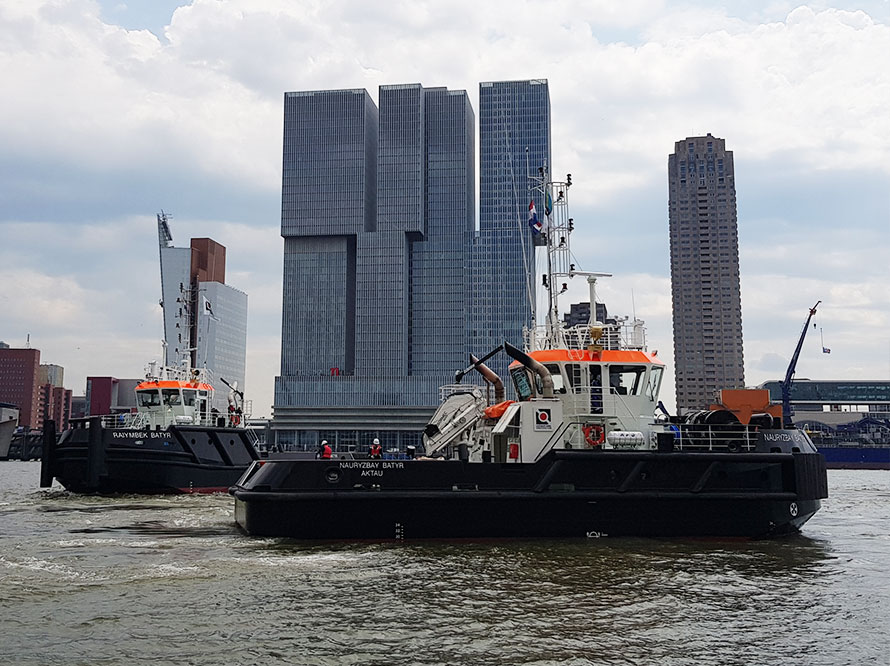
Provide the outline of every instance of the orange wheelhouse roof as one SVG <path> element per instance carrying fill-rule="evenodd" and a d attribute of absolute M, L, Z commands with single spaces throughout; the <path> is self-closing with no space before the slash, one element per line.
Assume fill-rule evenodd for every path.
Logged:
<path fill-rule="evenodd" d="M 135 390 L 157 389 L 176 388 L 204 390 L 212 391 L 214 387 L 205 383 L 194 383 L 177 380 L 153 380 L 142 382 L 136 386 Z"/>
<path fill-rule="evenodd" d="M 544 363 L 562 362 L 577 363 L 593 362 L 598 363 L 642 363 L 663 366 L 662 362 L 655 354 L 636 350 L 605 350 L 597 352 L 591 352 L 587 350 L 549 349 L 547 350 L 539 350 L 528 353 L 530 357 L 539 362 Z M 520 365 L 518 361 L 513 361 L 509 367 Z"/>

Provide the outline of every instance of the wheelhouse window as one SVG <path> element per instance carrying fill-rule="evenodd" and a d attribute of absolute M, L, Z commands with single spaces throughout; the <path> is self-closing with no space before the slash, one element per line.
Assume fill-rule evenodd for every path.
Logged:
<path fill-rule="evenodd" d="M 514 386 L 518 399 L 522 401 L 530 399 L 532 395 L 532 389 L 526 369 L 523 367 L 519 367 L 511 370 L 510 372 L 513 380 Z"/>
<path fill-rule="evenodd" d="M 650 400 L 655 401 L 658 396 L 661 381 L 664 368 L 659 366 L 653 366 L 650 372 L 647 388 L 647 395 Z"/>
<path fill-rule="evenodd" d="M 611 393 L 619 395 L 640 395 L 642 391 L 642 380 L 645 374 L 645 366 L 631 365 L 611 365 L 609 368 L 609 387 Z"/>
<path fill-rule="evenodd" d="M 569 386 L 573 388 L 583 387 L 584 381 L 581 376 L 581 366 L 578 364 L 566 364 L 565 368 L 566 372 L 566 378 Z"/>
<path fill-rule="evenodd" d="M 164 406 L 178 406 L 182 403 L 182 399 L 179 388 L 175 389 L 162 389 Z"/>
<path fill-rule="evenodd" d="M 183 405 L 192 407 L 195 405 L 196 401 L 197 392 L 193 389 L 183 389 Z"/>
<path fill-rule="evenodd" d="M 588 365 L 590 393 L 590 410 L 592 414 L 602 414 L 603 410 L 602 368 L 602 366 L 595 364 Z"/>
<path fill-rule="evenodd" d="M 559 364 L 546 364 L 545 366 L 550 373 L 552 378 L 554 391 L 561 392 L 565 392 L 565 383 Z"/>
<path fill-rule="evenodd" d="M 157 390 L 142 390 L 137 392 L 138 406 L 145 408 L 160 406 L 161 402 L 160 395 Z"/>

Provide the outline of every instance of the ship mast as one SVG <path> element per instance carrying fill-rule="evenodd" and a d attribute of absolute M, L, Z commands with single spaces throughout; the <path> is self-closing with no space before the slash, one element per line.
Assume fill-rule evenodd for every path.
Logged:
<path fill-rule="evenodd" d="M 568 191 L 572 184 L 571 174 L 567 174 L 565 181 L 552 181 L 546 165 L 539 167 L 537 176 L 530 176 L 530 190 L 538 195 L 543 204 L 544 228 L 542 232 L 546 254 L 547 264 L 541 283 L 547 292 L 547 312 L 544 323 L 545 329 L 544 339 L 534 343 L 542 344 L 544 349 L 564 346 L 559 317 L 558 297 L 568 290 L 568 279 L 573 275 L 574 267 L 571 263 L 570 237 L 574 227 L 573 219 L 568 216 Z"/>

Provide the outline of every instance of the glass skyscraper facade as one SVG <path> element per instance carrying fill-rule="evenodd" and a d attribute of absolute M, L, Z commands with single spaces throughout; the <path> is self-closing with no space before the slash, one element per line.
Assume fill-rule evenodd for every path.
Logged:
<path fill-rule="evenodd" d="M 469 307 L 465 260 L 474 225 L 475 193 L 474 115 L 465 92 L 411 84 L 380 87 L 377 107 L 365 89 L 286 93 L 285 98 L 281 234 L 284 238 L 284 268 L 281 375 L 276 378 L 273 428 L 279 445 L 285 448 L 312 448 L 324 437 L 340 450 L 363 449 L 378 435 L 386 448 L 419 443 L 419 433 L 439 399 L 439 387 L 452 381 L 454 370 L 466 364 L 465 334 Z"/>
<path fill-rule="evenodd" d="M 534 236 L 528 224 L 529 200 L 534 199 L 539 218 L 544 219 L 544 202 L 539 194 L 531 195 L 529 176 L 537 176 L 539 167 L 552 168 L 549 86 L 546 79 L 480 83 L 480 227 L 473 244 L 470 259 L 473 282 L 473 314 L 468 331 L 468 348 L 479 357 L 506 340 L 518 348 L 523 348 L 523 329 L 534 325 L 536 289 Z M 504 354 L 491 358 L 490 367 L 504 378 L 508 362 Z"/>
<path fill-rule="evenodd" d="M 706 409 L 720 389 L 744 388 L 744 370 L 737 217 L 733 153 L 726 150 L 724 140 L 709 134 L 676 142 L 674 153 L 669 156 L 669 219 L 676 399 L 678 412 Z"/>
<path fill-rule="evenodd" d="M 196 320 L 196 352 L 198 367 L 206 367 L 212 372 L 215 380 L 223 379 L 240 390 L 245 392 L 246 360 L 248 301 L 247 294 L 233 287 L 219 282 L 198 282 L 198 290 L 204 307 L 198 309 Z M 229 388 L 220 382 L 214 384 L 213 406 L 224 413 L 228 406 Z M 246 390 L 245 397 L 250 402 L 250 391 Z"/>

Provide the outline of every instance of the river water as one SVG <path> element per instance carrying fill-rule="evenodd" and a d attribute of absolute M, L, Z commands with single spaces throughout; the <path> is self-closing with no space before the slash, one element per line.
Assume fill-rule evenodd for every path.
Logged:
<path fill-rule="evenodd" d="M 1 462 L 0 467 L 0 663 L 5 666 L 175 664 L 203 665 L 352 664 L 513 664 L 804 665 L 890 665 L 890 471 L 829 471 L 830 497 L 800 536 L 775 541 L 733 542 L 618 539 L 537 541 L 311 544 L 245 537 L 234 527 L 232 500 L 228 495 L 106 498 L 72 495 L 59 488 L 38 489 L 39 462 Z"/>

